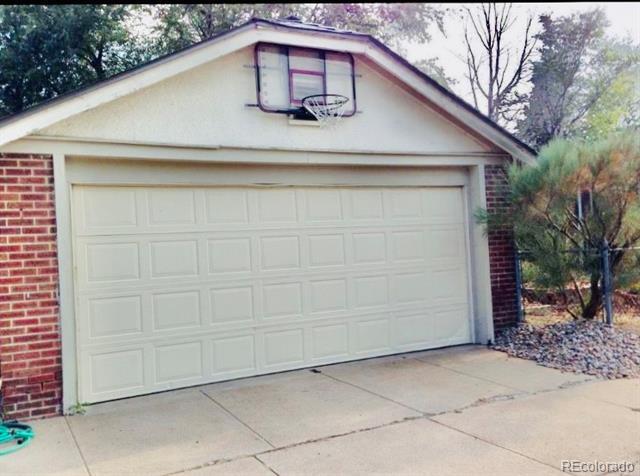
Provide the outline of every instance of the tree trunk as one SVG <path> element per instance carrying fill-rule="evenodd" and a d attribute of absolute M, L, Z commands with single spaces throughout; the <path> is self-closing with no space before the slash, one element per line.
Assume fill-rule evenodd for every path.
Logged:
<path fill-rule="evenodd" d="M 599 286 L 600 278 L 600 273 L 595 273 L 591 275 L 590 286 L 590 298 L 587 304 L 583 309 L 582 313 L 582 317 L 587 320 L 593 320 L 596 316 L 602 305 L 603 298 L 600 285 Z"/>

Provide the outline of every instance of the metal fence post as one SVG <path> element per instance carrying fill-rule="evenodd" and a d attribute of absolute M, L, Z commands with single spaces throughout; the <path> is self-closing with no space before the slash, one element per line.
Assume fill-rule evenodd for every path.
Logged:
<path fill-rule="evenodd" d="M 522 293 L 521 258 L 519 250 L 516 247 L 514 255 L 514 258 L 516 286 L 517 313 L 517 323 L 519 324 L 524 321 L 524 317 Z"/>
<path fill-rule="evenodd" d="M 607 240 L 605 239 L 603 244 L 602 253 L 604 298 L 605 322 L 610 325 L 613 323 L 612 289 L 612 282 L 610 270 L 609 251 L 609 245 Z"/>

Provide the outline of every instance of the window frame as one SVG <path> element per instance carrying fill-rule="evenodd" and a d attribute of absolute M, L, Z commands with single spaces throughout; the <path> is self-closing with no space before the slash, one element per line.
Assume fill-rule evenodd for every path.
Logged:
<path fill-rule="evenodd" d="M 357 112 L 357 106 L 355 80 L 355 62 L 352 53 L 312 48 L 286 45 L 262 42 L 258 42 L 255 46 L 254 51 L 254 61 L 256 73 L 256 82 L 257 104 L 260 110 L 267 113 L 294 114 L 300 113 L 301 107 L 301 100 L 297 100 L 293 98 L 293 84 L 292 79 L 295 74 L 305 75 L 322 76 L 323 88 L 324 94 L 327 94 L 327 70 L 326 59 L 327 53 L 344 55 L 348 61 L 351 69 L 351 87 L 353 106 L 351 111 L 342 117 L 352 117 Z M 270 107 L 263 104 L 261 98 L 261 75 L 259 57 L 261 47 L 274 47 L 279 49 L 287 57 L 287 74 L 289 102 L 292 106 L 285 108 Z M 291 49 L 298 50 L 304 50 L 317 53 L 320 53 L 323 63 L 323 72 L 299 69 L 291 69 L 290 65 Z"/>

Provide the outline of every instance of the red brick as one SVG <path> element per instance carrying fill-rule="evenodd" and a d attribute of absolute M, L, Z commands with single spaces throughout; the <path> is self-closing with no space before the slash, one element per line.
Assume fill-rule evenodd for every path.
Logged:
<path fill-rule="evenodd" d="M 4 411 L 9 418 L 31 418 L 57 415 L 61 413 L 61 349 L 56 291 L 58 283 L 52 162 L 48 155 L 1 153 L 0 158 L 0 222 L 2 229 L 0 236 L 0 362 L 0 373 L 4 380 L 3 389 Z"/>
<path fill-rule="evenodd" d="M 517 309 L 515 281 L 514 242 L 512 229 L 490 230 L 488 234 L 490 261 L 490 271 L 494 328 L 499 329 L 512 326 L 516 323 Z M 507 179 L 504 168 L 499 165 L 487 165 L 485 169 L 485 184 L 487 200 L 487 212 L 494 213 L 508 208 Z"/>
<path fill-rule="evenodd" d="M 19 176 L 30 175 L 34 172 L 33 170 L 26 168 L 23 169 L 19 168 L 5 168 L 4 171 L 5 175 Z"/>
<path fill-rule="evenodd" d="M 27 185 L 22 184 L 18 185 L 9 185 L 6 187 L 6 191 L 9 192 L 32 192 L 33 190 L 33 186 L 31 185 Z"/>
<path fill-rule="evenodd" d="M 40 194 L 32 193 L 23 193 L 19 196 L 21 200 L 32 201 L 42 201 L 47 200 L 47 196 L 46 194 L 38 193 Z"/>

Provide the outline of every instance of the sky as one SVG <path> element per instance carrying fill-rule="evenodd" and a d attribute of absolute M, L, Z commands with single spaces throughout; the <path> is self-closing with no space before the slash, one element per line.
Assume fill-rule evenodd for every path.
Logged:
<path fill-rule="evenodd" d="M 447 75 L 460 81 L 452 87 L 455 92 L 469 102 L 472 100 L 470 89 L 464 76 L 466 72 L 464 34 L 464 23 L 460 17 L 462 7 L 466 5 L 473 9 L 475 5 L 460 3 L 456 4 L 442 4 L 443 8 L 449 9 L 449 13 L 445 20 L 445 36 L 434 26 L 431 32 L 432 38 L 427 44 L 407 43 L 403 45 L 405 56 L 412 62 L 423 58 L 438 57 L 439 64 L 443 66 Z M 621 38 L 627 36 L 633 38 L 636 43 L 640 43 L 640 3 L 572 2 L 574 3 L 514 3 L 512 12 L 517 18 L 513 28 L 516 40 L 521 40 L 517 33 L 524 31 L 525 22 L 529 15 L 534 16 L 534 25 L 537 29 L 535 17 L 543 13 L 549 13 L 553 16 L 562 16 L 569 15 L 575 12 L 588 11 L 598 7 L 604 10 L 611 24 L 607 31 L 608 35 Z M 521 42 L 514 40 L 514 47 Z"/>

